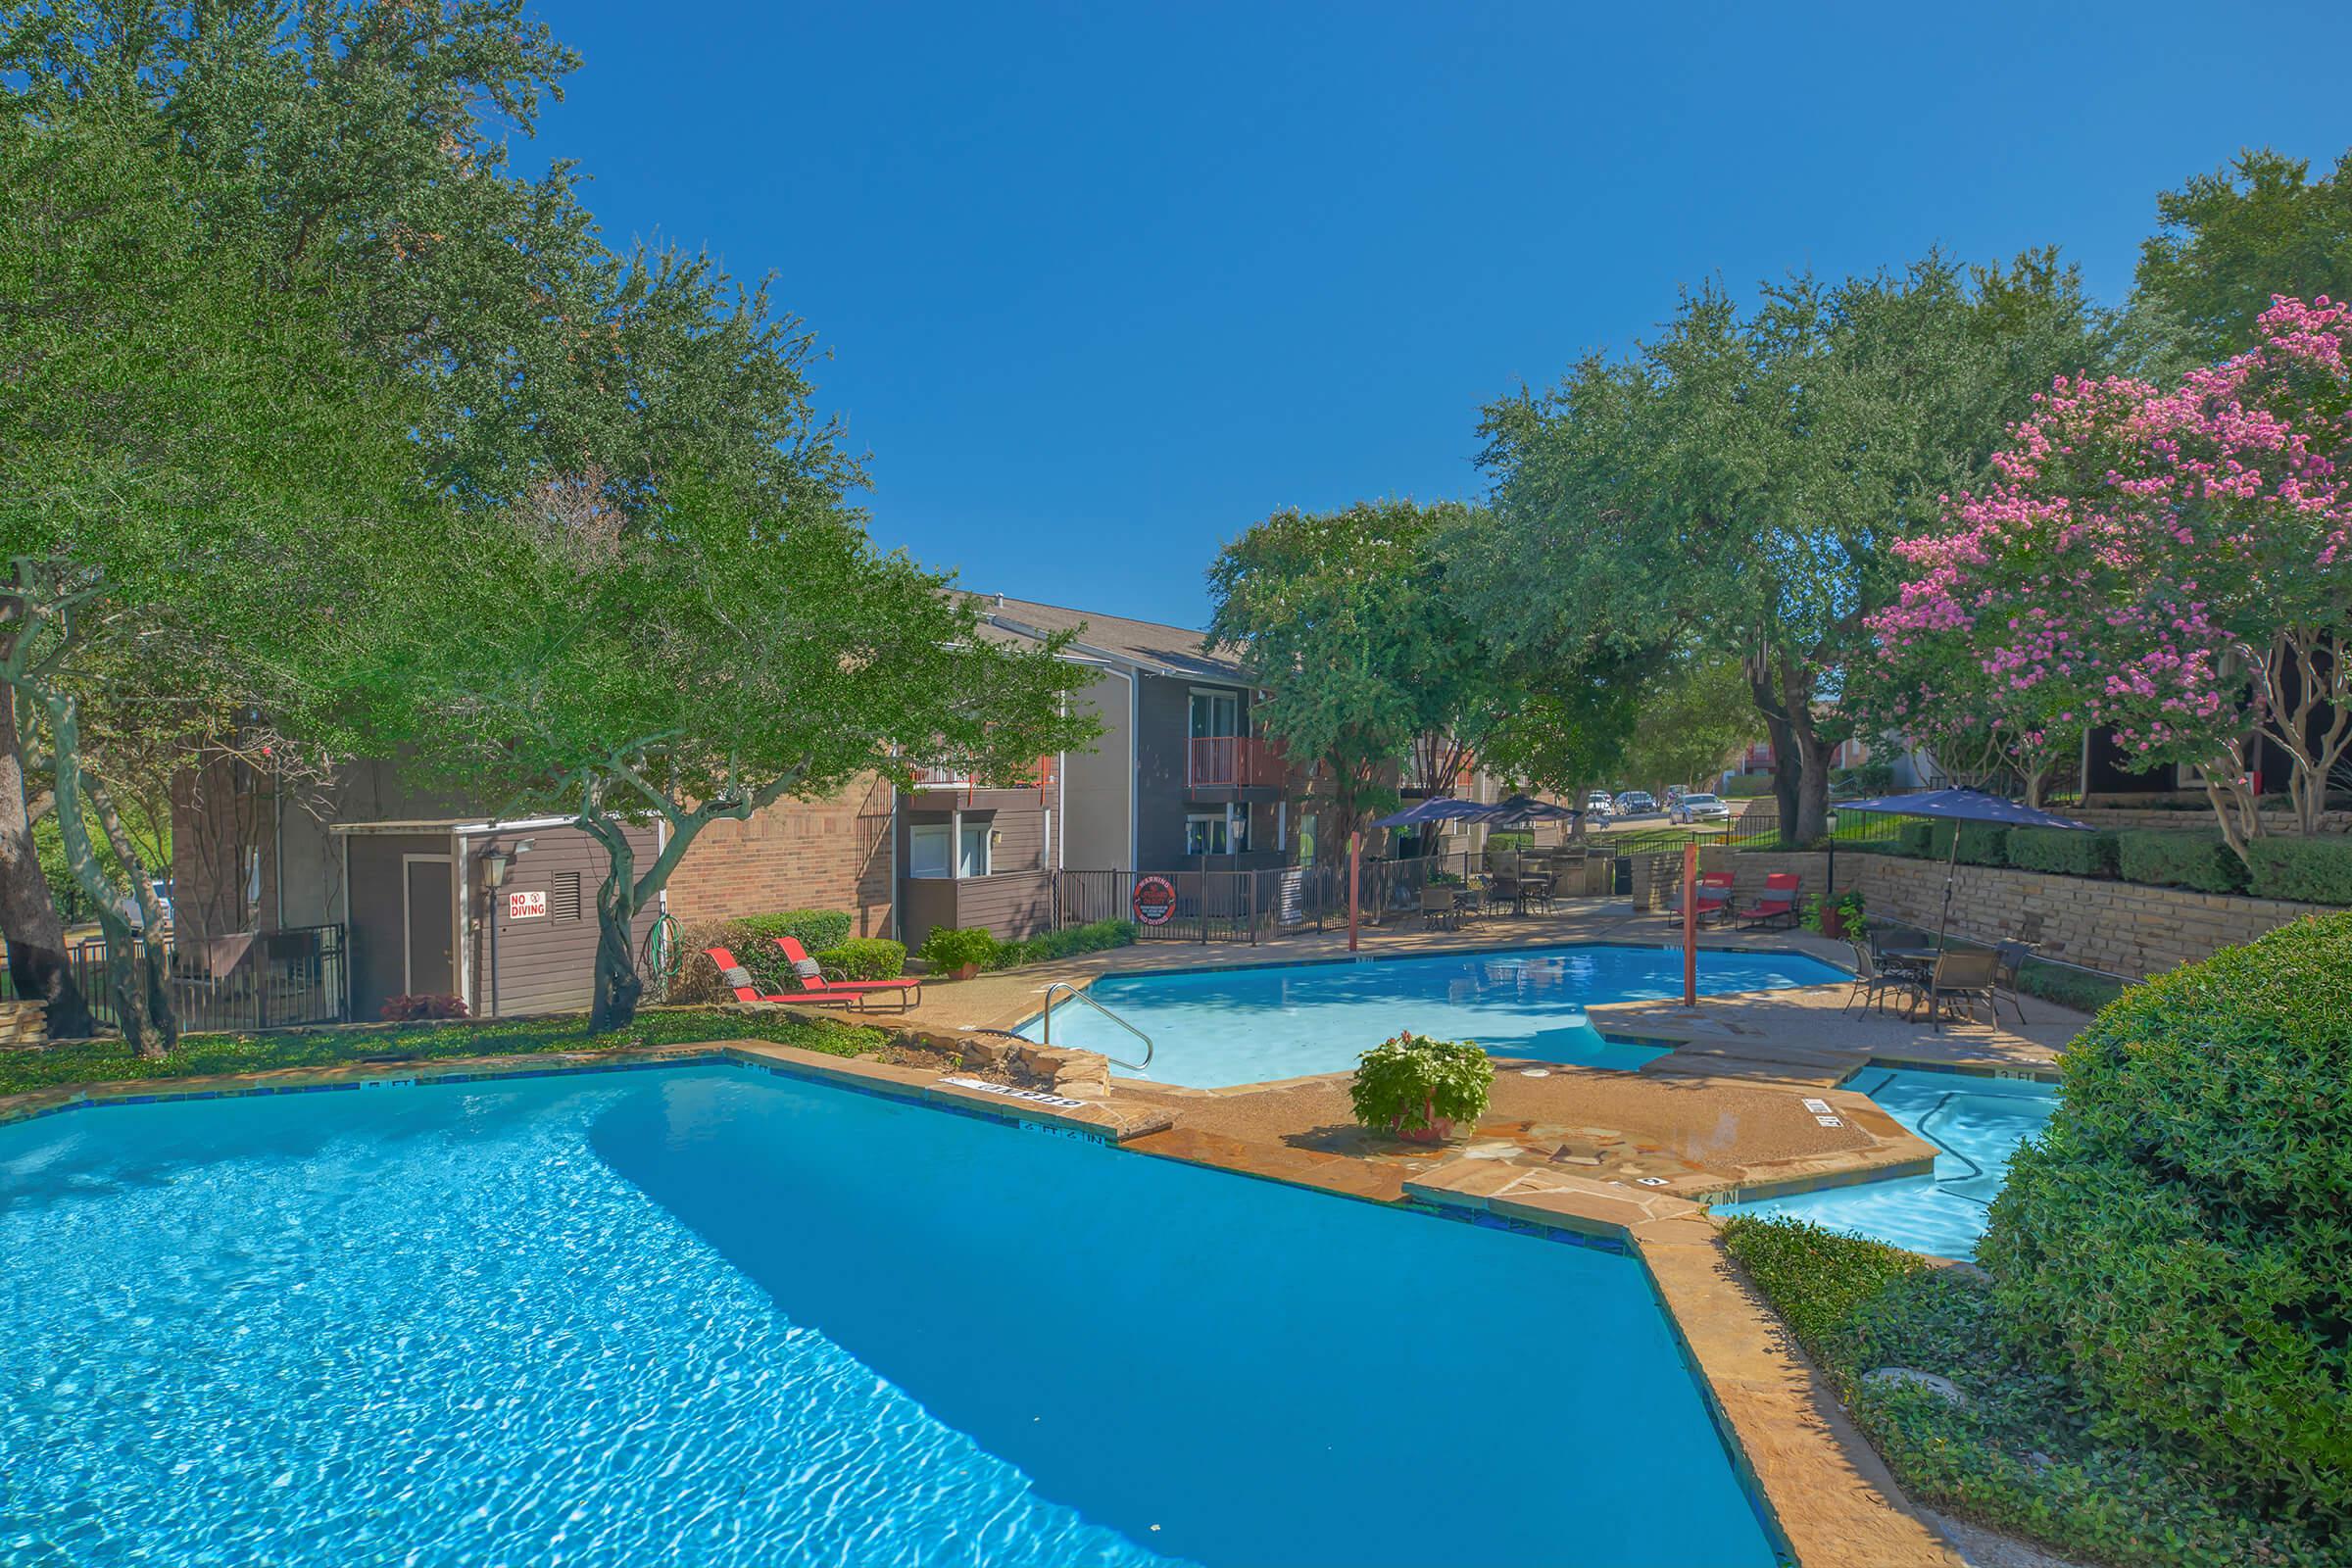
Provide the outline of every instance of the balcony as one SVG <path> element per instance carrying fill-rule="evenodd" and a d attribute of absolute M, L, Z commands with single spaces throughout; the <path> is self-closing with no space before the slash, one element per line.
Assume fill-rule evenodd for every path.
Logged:
<path fill-rule="evenodd" d="M 1276 745 L 1260 737 L 1193 737 L 1188 742 L 1187 783 L 1190 788 L 1240 788 L 1256 786 L 1279 787 L 1284 781 L 1288 767 Z"/>
<path fill-rule="evenodd" d="M 939 766 L 918 767 L 914 770 L 915 788 L 919 791 L 953 791 L 968 793 L 983 789 L 1051 789 L 1056 780 L 1057 759 L 1052 755 L 1038 758 L 1028 773 L 989 782 L 978 779 L 967 769 Z"/>

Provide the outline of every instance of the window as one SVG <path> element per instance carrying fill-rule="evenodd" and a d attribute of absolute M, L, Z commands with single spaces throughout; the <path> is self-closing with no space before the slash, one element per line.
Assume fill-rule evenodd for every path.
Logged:
<path fill-rule="evenodd" d="M 1247 807 L 1229 807 L 1222 811 L 1188 814 L 1186 821 L 1185 852 L 1188 856 L 1220 856 L 1245 853 L 1249 850 L 1249 816 Z"/>
<path fill-rule="evenodd" d="M 956 875 L 965 878 L 990 876 L 992 867 L 991 845 L 992 823 L 987 820 L 964 822 L 961 829 L 960 850 Z"/>
<path fill-rule="evenodd" d="M 1185 852 L 1188 856 L 1219 856 L 1228 854 L 1227 819 L 1221 814 L 1189 814 L 1186 821 Z"/>
<path fill-rule="evenodd" d="M 1191 693 L 1190 735 L 1194 739 L 1230 738 L 1239 735 L 1239 697 L 1236 693 L 1196 690 Z"/>
<path fill-rule="evenodd" d="M 950 822 L 918 822 L 910 824 L 907 875 L 917 878 L 949 878 L 955 874 L 952 859 L 954 829 Z"/>

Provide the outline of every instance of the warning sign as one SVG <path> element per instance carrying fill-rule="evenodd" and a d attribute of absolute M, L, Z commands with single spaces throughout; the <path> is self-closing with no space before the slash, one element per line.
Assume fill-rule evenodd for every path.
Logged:
<path fill-rule="evenodd" d="M 1156 874 L 1140 878 L 1132 891 L 1131 906 L 1136 918 L 1142 924 L 1155 927 L 1165 924 L 1174 914 L 1177 905 L 1176 890 L 1167 878 Z"/>

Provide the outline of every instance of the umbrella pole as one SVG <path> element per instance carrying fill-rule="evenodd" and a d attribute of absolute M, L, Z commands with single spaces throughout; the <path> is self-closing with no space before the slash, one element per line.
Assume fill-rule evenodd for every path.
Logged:
<path fill-rule="evenodd" d="M 1943 896 L 1937 939 L 1937 952 L 1940 956 L 1944 950 L 1956 876 L 1957 852 L 1960 824 L 1956 819 L 1953 823 L 1953 837 L 1951 853 L 1947 866 L 1947 881 Z"/>

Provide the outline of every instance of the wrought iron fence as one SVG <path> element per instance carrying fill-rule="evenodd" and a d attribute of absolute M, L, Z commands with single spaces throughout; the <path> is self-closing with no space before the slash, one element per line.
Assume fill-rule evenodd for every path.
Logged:
<path fill-rule="evenodd" d="M 227 965 L 216 965 L 211 953 L 168 938 L 165 944 L 172 1004 L 181 1029 L 188 1032 L 248 1031 L 342 1021 L 348 1003 L 348 974 L 344 927 L 334 924 L 261 933 Z M 117 956 L 101 936 L 70 947 L 67 957 L 75 983 L 100 1022 L 118 1027 L 112 984 Z"/>
<path fill-rule="evenodd" d="M 1226 871 L 1200 869 L 1141 873 L 1119 870 L 1061 870 L 1054 877 L 1056 923 L 1063 928 L 1112 918 L 1136 923 L 1139 941 L 1257 942 L 1284 934 L 1344 928 L 1348 915 L 1348 865 L 1340 859 L 1312 865 Z M 1375 928 L 1423 916 L 1425 889 L 1435 883 L 1468 888 L 1486 878 L 1490 897 L 1521 908 L 1522 885 L 1572 895 L 1604 892 L 1624 881 L 1620 856 L 1569 848 L 1547 851 L 1458 851 L 1441 855 L 1362 860 L 1357 868 L 1357 907 L 1360 924 Z M 1594 858 L 1607 863 L 1596 872 L 1584 870 Z M 1137 900 L 1138 884 L 1146 884 L 1144 900 Z"/>

